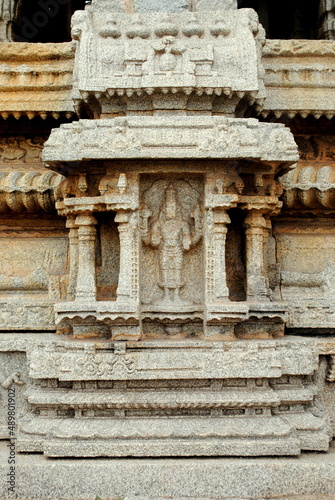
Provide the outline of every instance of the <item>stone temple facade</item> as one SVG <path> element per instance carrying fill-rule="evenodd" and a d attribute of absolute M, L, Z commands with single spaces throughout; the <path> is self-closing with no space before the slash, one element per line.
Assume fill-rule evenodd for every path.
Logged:
<path fill-rule="evenodd" d="M 268 39 L 255 10 L 235 0 L 94 0 L 76 10 L 71 19 L 72 43 L 29 43 L 18 36 L 18 12 L 24 13 L 24 2 L 2 0 L 0 32 L 0 301 L 0 498 L 63 500 L 110 500 L 335 499 L 335 182 L 335 0 L 320 0 L 315 39 Z M 22 15 L 20 21 L 33 28 L 65 6 L 71 16 L 68 0 L 41 1 L 33 22 Z M 265 2 L 258 15 L 265 18 Z"/>

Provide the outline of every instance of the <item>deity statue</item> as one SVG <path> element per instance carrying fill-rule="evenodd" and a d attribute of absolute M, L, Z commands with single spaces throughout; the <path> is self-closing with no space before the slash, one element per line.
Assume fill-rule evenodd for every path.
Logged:
<path fill-rule="evenodd" d="M 160 274 L 159 287 L 163 289 L 163 296 L 161 301 L 165 303 L 182 301 L 180 293 L 185 284 L 183 278 L 183 269 L 184 253 L 190 250 L 201 238 L 199 229 L 201 224 L 200 220 L 201 216 L 199 210 L 195 210 L 196 214 L 191 214 L 196 221 L 196 234 L 192 233 L 192 228 L 191 221 L 184 218 L 182 209 L 177 196 L 177 191 L 171 182 L 164 191 L 164 200 L 157 217 L 148 228 L 148 220 L 151 215 L 151 211 L 146 207 L 142 207 L 142 238 L 145 244 L 155 249 L 159 249 L 159 264 Z"/>

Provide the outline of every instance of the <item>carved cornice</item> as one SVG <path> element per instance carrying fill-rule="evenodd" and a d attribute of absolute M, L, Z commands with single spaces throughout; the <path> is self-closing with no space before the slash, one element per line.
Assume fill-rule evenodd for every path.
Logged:
<path fill-rule="evenodd" d="M 247 158 L 262 162 L 277 162 L 292 165 L 298 158 L 296 145 L 289 129 L 280 124 L 261 123 L 254 119 L 237 119 L 222 117 L 199 116 L 171 118 L 167 117 L 138 117 L 93 120 L 83 120 L 70 124 L 64 124 L 59 128 L 52 131 L 43 151 L 43 160 L 56 170 L 62 168 L 61 162 L 75 162 L 80 160 L 157 158 L 207 158 L 232 159 Z"/>
<path fill-rule="evenodd" d="M 316 57 L 324 56 L 335 55 L 335 45 L 333 41 L 325 40 L 297 40 L 267 40 L 263 50 L 263 56 L 267 58 L 287 57 L 302 56 L 318 56 Z"/>
<path fill-rule="evenodd" d="M 71 96 L 73 81 L 74 44 L 70 43 L 56 44 L 2 43 L 0 58 L 0 113 L 5 120 L 10 114 L 19 119 L 22 113 L 33 119 L 36 113 L 44 118 L 53 113 L 53 118 L 59 118 L 59 113 L 68 113 L 68 118 L 71 118 L 73 111 Z"/>
<path fill-rule="evenodd" d="M 295 169 L 282 176 L 280 180 L 284 188 L 283 200 L 286 207 L 290 209 L 321 209 L 335 210 L 335 166 L 302 166 L 298 165 Z"/>
<path fill-rule="evenodd" d="M 55 205 L 53 191 L 63 179 L 61 175 L 50 172 L 43 173 L 32 171 L 25 173 L 15 171 L 8 173 L 0 172 L 0 213 L 4 213 L 12 211 L 17 212 L 38 212 L 42 211 L 49 212 L 53 212 Z"/>
<path fill-rule="evenodd" d="M 319 40 L 268 40 L 263 50 L 263 63 L 265 67 L 265 82 L 267 94 L 261 116 L 266 117 L 272 113 L 278 118 L 284 114 L 291 118 L 298 114 L 303 118 L 312 115 L 316 118 L 324 116 L 331 120 L 335 113 L 335 87 L 334 83 L 335 69 L 335 45 L 333 41 Z"/>
<path fill-rule="evenodd" d="M 316 117 L 325 116 L 330 119 L 335 115 L 335 87 L 334 82 L 335 60 L 335 45 L 333 41 L 323 40 L 267 40 L 263 53 L 262 61 L 265 68 L 265 83 L 267 94 L 264 109 L 260 103 L 258 109 L 265 118 L 272 113 L 278 118 L 284 114 L 291 118 L 298 115 L 304 118 L 310 114 Z M 31 118 L 37 115 L 44 119 L 48 116 L 58 119 L 60 115 L 67 113 L 67 118 L 71 119 L 74 111 L 72 96 L 74 60 L 74 43 L 54 44 L 2 43 L 0 58 L 0 114 L 5 119 L 12 115 L 18 120 L 23 114 Z M 214 88 L 207 88 L 203 93 L 214 93 Z M 21 92 L 18 100 L 16 92 Z"/>

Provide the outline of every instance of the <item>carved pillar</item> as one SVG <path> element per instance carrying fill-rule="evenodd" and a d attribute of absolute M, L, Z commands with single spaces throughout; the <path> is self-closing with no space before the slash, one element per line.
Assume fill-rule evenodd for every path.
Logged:
<path fill-rule="evenodd" d="M 331 40 L 335 40 L 335 0 L 320 0 L 319 17 L 319 28 L 318 37 L 321 38 Z"/>
<path fill-rule="evenodd" d="M 206 238 L 206 302 L 225 301 L 229 301 L 229 292 L 226 280 L 226 247 L 227 225 L 231 222 L 227 212 L 231 208 L 236 207 L 238 200 L 237 194 L 232 194 L 222 193 L 223 187 L 224 179 L 208 176 L 205 191 L 205 205 L 207 209 Z"/>
<path fill-rule="evenodd" d="M 75 299 L 78 268 L 78 228 L 75 222 L 75 216 L 72 215 L 67 218 L 66 226 L 69 230 L 69 271 L 68 294 L 68 299 L 73 300 Z"/>
<path fill-rule="evenodd" d="M 17 4 L 17 0 L 0 0 L 0 42 L 8 42 L 12 41 L 11 26 L 14 18 L 16 6 Z"/>
<path fill-rule="evenodd" d="M 213 270 L 214 274 L 214 285 L 212 299 L 215 300 L 228 300 L 229 296 L 229 290 L 226 281 L 226 244 L 227 226 L 230 222 L 230 218 L 224 209 L 213 211 L 213 254 L 214 266 Z"/>
<path fill-rule="evenodd" d="M 120 225 L 118 226 L 120 242 L 120 270 L 118 288 L 117 293 L 118 301 L 125 302 L 138 302 L 139 265 L 138 263 L 139 257 L 139 248 L 138 235 L 136 231 L 138 225 L 137 220 L 137 212 L 134 212 L 126 210 L 119 210 L 114 220 Z"/>
<path fill-rule="evenodd" d="M 78 269 L 76 291 L 76 300 L 85 301 L 96 301 L 96 278 L 95 255 L 95 248 L 96 230 L 94 226 L 97 224 L 97 220 L 91 215 L 80 215 L 76 217 L 75 224 L 79 227 L 78 232 Z"/>
<path fill-rule="evenodd" d="M 269 292 L 266 263 L 266 243 L 268 235 L 269 226 L 261 211 L 252 208 L 247 214 L 244 224 L 246 237 L 246 251 L 247 273 L 247 300 L 260 301 L 268 300 Z"/>

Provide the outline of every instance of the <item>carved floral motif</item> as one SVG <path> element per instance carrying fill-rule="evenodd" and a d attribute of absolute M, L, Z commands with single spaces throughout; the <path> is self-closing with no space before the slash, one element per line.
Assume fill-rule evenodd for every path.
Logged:
<path fill-rule="evenodd" d="M 28 137 L 22 136 L 12 136 L 0 138 L 0 162 L 7 163 L 17 162 L 24 163 L 42 163 L 41 155 L 47 136 L 35 136 Z"/>

